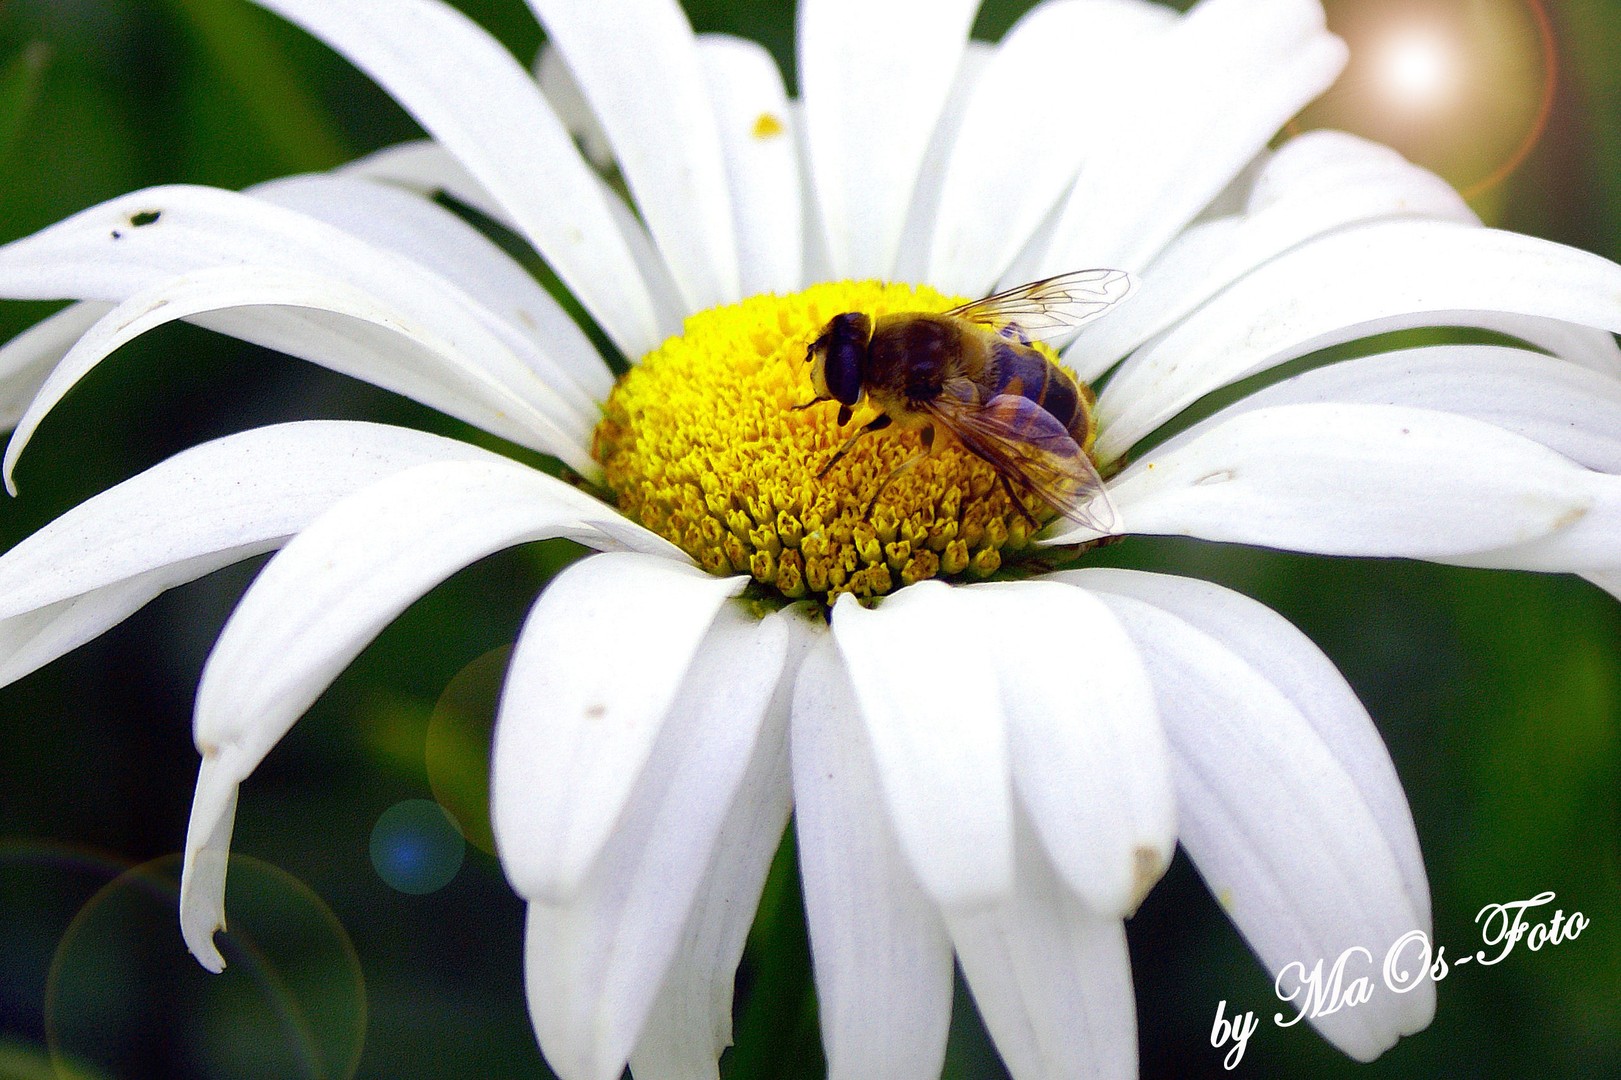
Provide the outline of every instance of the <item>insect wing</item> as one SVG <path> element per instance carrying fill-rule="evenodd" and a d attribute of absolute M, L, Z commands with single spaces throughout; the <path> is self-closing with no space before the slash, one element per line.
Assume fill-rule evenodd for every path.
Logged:
<path fill-rule="evenodd" d="M 1068 273 L 1019 286 L 951 310 L 944 314 L 999 329 L 1011 326 L 1030 340 L 1043 340 L 1062 336 L 1099 317 L 1128 296 L 1135 289 L 1135 279 L 1123 270 L 1093 269 Z"/>
<path fill-rule="evenodd" d="M 1106 536 L 1118 532 L 1118 515 L 1094 466 L 1063 425 L 1044 409 L 1024 396 L 1003 394 L 983 404 L 944 396 L 926 405 L 925 411 L 970 451 L 985 460 L 1013 484 L 1027 488 L 1068 519 Z"/>

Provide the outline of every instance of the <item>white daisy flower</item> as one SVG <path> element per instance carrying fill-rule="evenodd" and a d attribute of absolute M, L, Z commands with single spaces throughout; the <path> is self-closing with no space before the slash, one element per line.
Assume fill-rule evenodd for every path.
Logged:
<path fill-rule="evenodd" d="M 733 971 L 792 804 L 830 1077 L 936 1077 L 943 1057 L 955 958 L 1014 1077 L 1135 1074 L 1135 1023 L 1123 925 L 1181 843 L 1269 972 L 1430 930 L 1429 891 L 1405 798 L 1375 726 L 1330 661 L 1277 614 L 1225 588 L 1186 578 L 1084 566 L 1098 531 L 1064 520 L 1039 537 L 986 460 L 950 446 L 895 477 L 919 433 L 871 434 L 822 474 L 846 433 L 832 404 L 813 407 L 807 348 L 834 314 L 939 311 L 1003 285 L 1094 266 L 1131 272 L 1141 292 L 1073 340 L 1062 360 L 1085 383 L 1109 380 L 1082 416 L 1086 457 L 1108 480 L 1111 531 L 1580 574 L 1621 595 L 1621 267 L 1574 249 L 1482 227 L 1447 185 L 1383 148 L 1331 131 L 1266 143 L 1345 63 L 1315 0 L 1205 0 L 1185 16 L 1139 0 L 1047 0 L 992 47 L 968 41 L 972 0 L 802 0 L 797 102 L 758 45 L 693 33 L 674 0 L 530 0 L 558 53 L 540 84 L 480 28 L 438 0 L 259 0 L 329 44 L 385 87 L 431 136 L 328 174 L 281 179 L 242 193 L 174 185 L 118 197 L 0 250 L 0 293 L 77 301 L 0 351 L 0 415 L 14 427 L 5 474 L 53 404 L 120 343 L 181 318 L 367 379 L 565 463 L 594 495 L 471 444 L 368 423 L 314 422 L 264 427 L 189 450 L 78 506 L 0 558 L 0 673 L 13 681 L 113 625 L 169 587 L 278 546 L 219 637 L 197 693 L 196 740 L 203 757 L 186 851 L 181 918 L 186 943 L 213 970 L 237 786 L 380 629 L 437 582 L 492 550 L 561 535 L 603 551 L 562 572 L 537 601 L 513 651 L 494 744 L 494 821 L 503 867 L 529 905 L 525 978 L 540 1048 L 562 1078 L 712 1077 L 730 1031 Z M 1420 325 L 1487 327 L 1528 346 L 1442 345 L 1350 360 L 1280 382 L 1157 444 L 1161 427 L 1208 393 L 1329 344 Z M 620 380 L 558 305 L 495 244 L 428 195 L 442 190 L 531 242 L 616 347 L 639 362 Z M 1313 1020 L 1335 1046 L 1366 1061 L 1431 1019 L 1431 984 Z M 575 139 L 620 170 L 634 210 L 584 160 Z"/>

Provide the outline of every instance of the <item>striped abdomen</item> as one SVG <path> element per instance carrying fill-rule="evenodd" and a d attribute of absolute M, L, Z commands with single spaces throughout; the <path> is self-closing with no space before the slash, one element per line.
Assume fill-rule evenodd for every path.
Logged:
<path fill-rule="evenodd" d="M 1035 350 L 1011 341 L 999 340 L 992 347 L 993 372 L 987 383 L 993 394 L 1016 394 L 1031 400 L 1063 425 L 1083 450 L 1089 450 L 1092 439 L 1092 395 L 1066 371 Z"/>

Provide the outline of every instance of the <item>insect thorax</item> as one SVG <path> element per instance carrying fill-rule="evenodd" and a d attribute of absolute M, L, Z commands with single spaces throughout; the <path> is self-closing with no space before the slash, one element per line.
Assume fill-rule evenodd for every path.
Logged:
<path fill-rule="evenodd" d="M 868 386 L 903 394 L 911 400 L 929 400 L 939 395 L 947 379 L 962 376 L 975 377 L 982 366 L 984 350 L 972 332 L 966 332 L 960 321 L 929 315 L 907 315 L 879 321 L 870 346 L 867 376 Z"/>

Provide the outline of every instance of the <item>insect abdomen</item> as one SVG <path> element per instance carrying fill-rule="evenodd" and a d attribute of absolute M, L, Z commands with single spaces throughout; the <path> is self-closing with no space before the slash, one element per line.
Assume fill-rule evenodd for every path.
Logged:
<path fill-rule="evenodd" d="M 1064 425 L 1078 444 L 1085 446 L 1089 418 L 1076 384 L 1065 372 L 1035 350 L 1003 340 L 995 346 L 996 372 L 992 385 L 995 394 L 1014 393 L 1031 400 Z"/>

